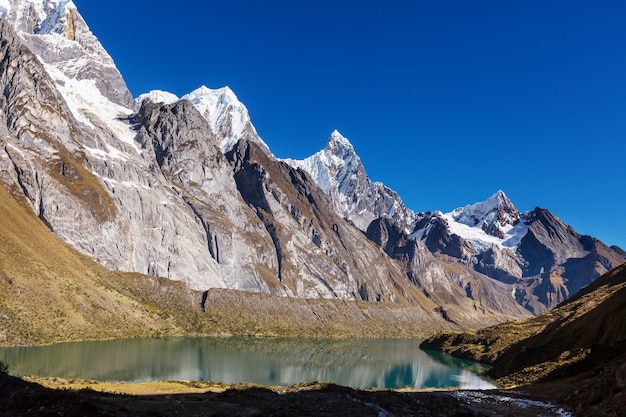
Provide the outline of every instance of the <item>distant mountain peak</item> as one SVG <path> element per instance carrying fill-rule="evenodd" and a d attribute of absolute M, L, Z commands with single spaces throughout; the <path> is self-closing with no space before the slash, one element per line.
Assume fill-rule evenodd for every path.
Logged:
<path fill-rule="evenodd" d="M 77 10 L 75 4 L 70 0 L 0 0 L 0 17 L 7 18 L 14 22 L 16 30 L 23 32 L 42 35 L 55 33 L 60 35 L 64 35 L 70 39 L 73 25 L 71 21 L 70 10 Z"/>
<path fill-rule="evenodd" d="M 331 198 L 335 211 L 352 222 L 360 229 L 365 232 L 372 221 L 384 217 L 392 218 L 402 230 L 406 230 L 413 223 L 415 214 L 405 206 L 400 197 L 392 190 L 386 187 L 382 183 L 371 181 L 367 175 L 360 159 L 350 141 L 337 130 L 333 130 L 324 149 L 303 160 L 284 160 L 289 164 L 303 169 L 309 173 L 320 188 Z"/>
<path fill-rule="evenodd" d="M 183 97 L 193 102 L 195 100 L 200 100 L 204 98 L 215 98 L 231 105 L 243 105 L 238 99 L 234 92 L 227 86 L 215 89 L 211 89 L 204 85 L 203 85 Z"/>
<path fill-rule="evenodd" d="M 418 220 L 414 230 L 414 236 L 422 240 L 428 239 L 431 232 L 430 225 L 438 218 L 445 220 L 447 233 L 451 235 L 456 235 L 460 237 L 471 246 L 476 254 L 481 254 L 492 249 L 493 247 L 515 249 L 526 234 L 528 229 L 527 221 L 521 222 L 522 218 L 526 219 L 526 214 L 521 214 L 503 191 L 499 190 L 484 201 L 464 206 L 456 209 L 451 212 L 443 214 L 439 212 L 432 213 L 428 212 L 418 214 Z"/>
<path fill-rule="evenodd" d="M 352 145 L 348 139 L 344 136 L 337 130 L 335 129 L 330 135 L 328 140 L 328 144 L 335 144 L 344 146 L 352 148 Z"/>
<path fill-rule="evenodd" d="M 334 130 L 329 137 L 326 145 L 323 151 L 321 151 L 340 158 L 344 160 L 352 159 L 356 157 L 356 153 L 353 146 L 349 140 L 341 134 L 338 130 Z"/>
<path fill-rule="evenodd" d="M 233 91 L 227 86 L 215 89 L 208 88 L 204 85 L 184 96 L 181 98 L 191 101 L 200 112 L 209 122 L 212 130 L 218 137 L 220 141 L 220 148 L 225 153 L 233 148 L 239 139 L 247 139 L 252 140 L 261 146 L 268 155 L 272 155 L 268 147 L 260 138 L 251 122 L 247 108 L 237 97 Z"/>
<path fill-rule="evenodd" d="M 176 95 L 166 91 L 158 90 L 154 90 L 147 93 L 143 94 L 139 96 L 136 100 L 136 107 L 139 108 L 141 104 L 144 99 L 150 99 L 154 103 L 172 104 L 180 100 Z"/>
<path fill-rule="evenodd" d="M 451 217 L 458 222 L 473 227 L 480 227 L 488 234 L 502 238 L 506 231 L 520 222 L 520 213 L 508 197 L 502 190 L 499 190 L 486 200 L 482 202 L 478 202 L 455 210 L 451 213 Z"/>

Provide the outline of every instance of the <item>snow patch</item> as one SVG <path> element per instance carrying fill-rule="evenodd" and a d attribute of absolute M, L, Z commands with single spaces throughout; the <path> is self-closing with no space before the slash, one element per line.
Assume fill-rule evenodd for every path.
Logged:
<path fill-rule="evenodd" d="M 135 141 L 136 131 L 121 119 L 127 118 L 133 113 L 132 110 L 114 103 L 102 95 L 96 84 L 96 80 L 79 80 L 67 77 L 61 70 L 54 66 L 43 63 L 46 70 L 56 83 L 59 90 L 63 96 L 74 117 L 81 123 L 91 128 L 95 128 L 86 112 L 96 115 L 121 141 L 131 146 L 136 150 L 137 154 L 141 153 L 139 146 Z"/>
<path fill-rule="evenodd" d="M 76 7 L 71 0 L 62 0 L 58 1 L 50 0 L 39 0 L 32 3 L 42 8 L 47 16 L 46 17 L 41 24 L 39 34 L 59 33 L 63 33 L 67 25 L 67 16 L 70 9 L 76 10 Z"/>
<path fill-rule="evenodd" d="M 128 155 L 114 148 L 107 144 L 106 145 L 107 151 L 99 149 L 92 148 L 85 146 L 84 149 L 90 154 L 94 157 L 98 159 L 107 161 L 110 160 L 115 159 L 123 161 L 128 161 Z"/>
<path fill-rule="evenodd" d="M 461 237 L 469 243 L 480 253 L 490 249 L 493 246 L 515 250 L 519 244 L 521 240 L 526 234 L 528 230 L 528 225 L 521 220 L 517 225 L 504 229 L 504 238 L 493 236 L 485 232 L 480 226 L 471 226 L 456 221 L 454 217 L 453 213 L 449 213 L 441 215 L 447 221 L 449 232 L 457 235 Z"/>
<path fill-rule="evenodd" d="M 244 104 L 240 102 L 234 93 L 228 86 L 217 89 L 211 89 L 204 85 L 181 98 L 191 101 L 192 103 L 209 123 L 213 132 L 221 138 L 220 149 L 225 153 L 232 149 L 239 140 L 250 134 L 254 137 L 265 150 L 270 155 L 269 148 L 259 137 L 254 127 L 251 123 L 248 111 Z"/>
<path fill-rule="evenodd" d="M 176 95 L 166 91 L 158 90 L 154 90 L 147 93 L 143 94 L 138 97 L 135 101 L 137 107 L 140 107 L 143 100 L 148 99 L 155 103 L 171 104 L 175 103 L 180 100 Z"/>
<path fill-rule="evenodd" d="M 11 6 L 9 0 L 0 0 L 0 17 L 5 19 Z"/>

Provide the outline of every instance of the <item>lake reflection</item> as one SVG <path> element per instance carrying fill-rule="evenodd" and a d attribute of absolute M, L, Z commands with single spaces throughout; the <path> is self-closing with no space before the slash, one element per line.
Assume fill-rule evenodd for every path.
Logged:
<path fill-rule="evenodd" d="M 483 365 L 455 359 L 441 353 L 420 351 L 419 346 L 420 340 L 353 340 L 218 338 L 190 338 L 139 339 L 70 343 L 42 347 L 0 348 L 0 359 L 9 364 L 11 373 L 17 375 L 57 376 L 63 378 L 94 379 L 104 381 L 137 382 L 161 380 L 197 380 L 229 383 L 244 382 L 285 386 L 300 382 L 315 381 L 331 382 L 355 388 L 427 388 L 432 387 L 493 388 L 493 384 L 476 374 L 486 369 Z"/>

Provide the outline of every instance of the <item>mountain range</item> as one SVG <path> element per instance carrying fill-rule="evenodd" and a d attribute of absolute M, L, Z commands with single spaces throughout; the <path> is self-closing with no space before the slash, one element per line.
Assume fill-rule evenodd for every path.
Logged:
<path fill-rule="evenodd" d="M 180 98 L 168 92 L 154 91 L 133 99 L 114 63 L 70 0 L 9 0 L 0 3 L 0 183 L 60 239 L 108 269 L 180 281 L 196 292 L 217 289 L 235 290 L 293 299 L 328 299 L 385 303 L 421 309 L 424 321 L 468 328 L 535 314 L 550 309 L 606 271 L 626 261 L 626 252 L 589 236 L 582 236 L 545 208 L 520 213 L 501 190 L 482 202 L 444 213 L 437 211 L 417 213 L 407 208 L 397 193 L 380 183 L 370 180 L 350 141 L 334 130 L 322 151 L 301 161 L 277 159 L 254 128 L 246 108 L 228 87 L 214 90 L 202 87 Z"/>
<path fill-rule="evenodd" d="M 573 293 L 608 270 L 624 262 L 625 252 L 617 246 L 609 247 L 591 236 L 582 236 L 548 210 L 539 207 L 527 212 L 520 212 L 501 189 L 484 201 L 458 208 L 449 213 L 437 211 L 416 213 L 407 208 L 397 193 L 381 184 L 370 180 L 359 158 L 348 140 L 336 131 L 331 134 L 325 149 L 301 161 L 287 160 L 291 165 L 305 169 L 331 199 L 335 210 L 358 227 L 396 259 L 407 256 L 402 249 L 411 241 L 415 251 L 428 252 L 444 262 L 457 263 L 500 282 L 512 285 L 511 294 L 518 304 L 534 314 L 553 308 Z M 394 237 L 381 240 L 378 230 L 381 224 L 395 228 Z M 467 296 L 471 298 L 474 290 L 470 283 L 463 283 Z M 409 274 L 419 281 L 420 271 L 408 267 Z"/>

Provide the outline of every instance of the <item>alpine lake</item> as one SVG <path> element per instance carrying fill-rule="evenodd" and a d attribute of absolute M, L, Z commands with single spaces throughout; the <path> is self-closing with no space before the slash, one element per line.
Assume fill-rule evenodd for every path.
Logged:
<path fill-rule="evenodd" d="M 391 389 L 408 388 L 444 388 L 487 389 L 496 387 L 493 382 L 480 375 L 487 367 L 481 364 L 460 360 L 438 352 L 423 351 L 419 349 L 420 339 L 352 339 L 344 340 L 229 337 L 186 337 L 116 340 L 65 343 L 46 346 L 0 348 L 0 359 L 9 365 L 11 374 L 23 376 L 57 377 L 67 379 L 86 379 L 106 382 L 193 381 L 221 382 L 229 384 L 243 382 L 275 386 L 285 386 L 312 381 L 329 382 L 358 389 L 379 388 Z"/>

